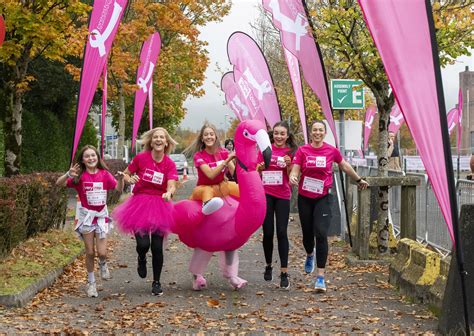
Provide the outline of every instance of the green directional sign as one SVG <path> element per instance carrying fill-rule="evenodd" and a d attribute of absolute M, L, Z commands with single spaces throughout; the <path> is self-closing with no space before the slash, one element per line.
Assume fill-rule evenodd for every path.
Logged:
<path fill-rule="evenodd" d="M 331 82 L 331 104 L 333 109 L 363 109 L 365 104 L 363 88 L 361 84 L 364 83 L 360 80 L 344 79 L 332 79 Z"/>

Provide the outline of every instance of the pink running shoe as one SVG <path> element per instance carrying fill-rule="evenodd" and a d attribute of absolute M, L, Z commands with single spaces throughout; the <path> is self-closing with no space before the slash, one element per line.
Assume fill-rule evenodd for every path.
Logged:
<path fill-rule="evenodd" d="M 194 291 L 199 291 L 203 289 L 207 288 L 207 283 L 205 278 L 201 275 L 194 275 L 193 285 L 192 286 Z"/>
<path fill-rule="evenodd" d="M 235 276 L 229 278 L 229 283 L 237 290 L 242 288 L 246 286 L 248 282 L 245 280 L 237 276 Z"/>

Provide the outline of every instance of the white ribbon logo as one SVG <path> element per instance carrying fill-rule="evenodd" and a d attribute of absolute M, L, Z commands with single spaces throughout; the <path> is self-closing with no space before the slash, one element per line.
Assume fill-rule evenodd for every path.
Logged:
<path fill-rule="evenodd" d="M 393 122 L 396 126 L 400 125 L 403 120 L 403 114 L 399 113 L 401 114 L 399 114 L 395 116 L 390 116 L 390 122 Z"/>
<path fill-rule="evenodd" d="M 241 102 L 240 98 L 239 98 L 236 94 L 230 102 L 231 108 L 235 111 L 240 112 L 241 116 L 243 117 L 247 117 L 249 112 L 249 110 L 247 106 Z"/>
<path fill-rule="evenodd" d="M 273 13 L 273 17 L 280 22 L 281 28 L 283 31 L 295 34 L 295 47 L 298 52 L 300 49 L 300 38 L 308 34 L 307 28 L 308 24 L 304 18 L 299 12 L 294 21 L 292 20 L 281 12 L 278 0 L 271 0 L 269 3 L 269 7 L 271 8 Z"/>
<path fill-rule="evenodd" d="M 260 84 L 257 81 L 253 75 L 249 70 L 248 67 L 243 73 L 248 82 L 253 88 L 257 90 L 258 98 L 260 100 L 262 100 L 265 93 L 267 93 L 271 92 L 272 87 L 271 87 L 270 83 L 266 80 Z"/>
<path fill-rule="evenodd" d="M 106 53 L 105 43 L 109 37 L 118 21 L 122 8 L 118 3 L 114 2 L 114 7 L 112 15 L 105 30 L 102 34 L 96 29 L 92 30 L 90 37 L 89 35 L 89 41 L 92 48 L 98 48 L 100 57 L 103 57 Z"/>
<path fill-rule="evenodd" d="M 369 129 L 371 129 L 371 126 L 374 120 L 374 116 L 372 115 L 366 123 L 365 121 L 365 127 Z"/>
<path fill-rule="evenodd" d="M 145 79 L 144 79 L 141 77 L 138 78 L 137 82 L 138 86 L 142 89 L 144 93 L 147 93 L 148 89 L 147 87 L 150 80 L 152 76 L 154 68 L 155 65 L 151 62 L 149 64 L 148 72 Z"/>

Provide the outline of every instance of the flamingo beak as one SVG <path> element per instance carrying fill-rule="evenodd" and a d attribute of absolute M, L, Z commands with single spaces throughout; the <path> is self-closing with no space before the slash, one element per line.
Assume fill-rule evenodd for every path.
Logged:
<path fill-rule="evenodd" d="M 262 129 L 256 133 L 256 141 L 259 148 L 263 156 L 265 167 L 268 168 L 269 164 L 270 164 L 272 152 L 271 147 L 271 143 L 267 132 Z"/>

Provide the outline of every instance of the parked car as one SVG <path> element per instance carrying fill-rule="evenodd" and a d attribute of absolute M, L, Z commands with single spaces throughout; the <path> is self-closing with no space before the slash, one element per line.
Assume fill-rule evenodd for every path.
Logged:
<path fill-rule="evenodd" d="M 179 174 L 182 174 L 185 168 L 187 169 L 188 166 L 186 156 L 183 154 L 170 154 L 170 158 L 175 162 L 177 170 Z"/>

